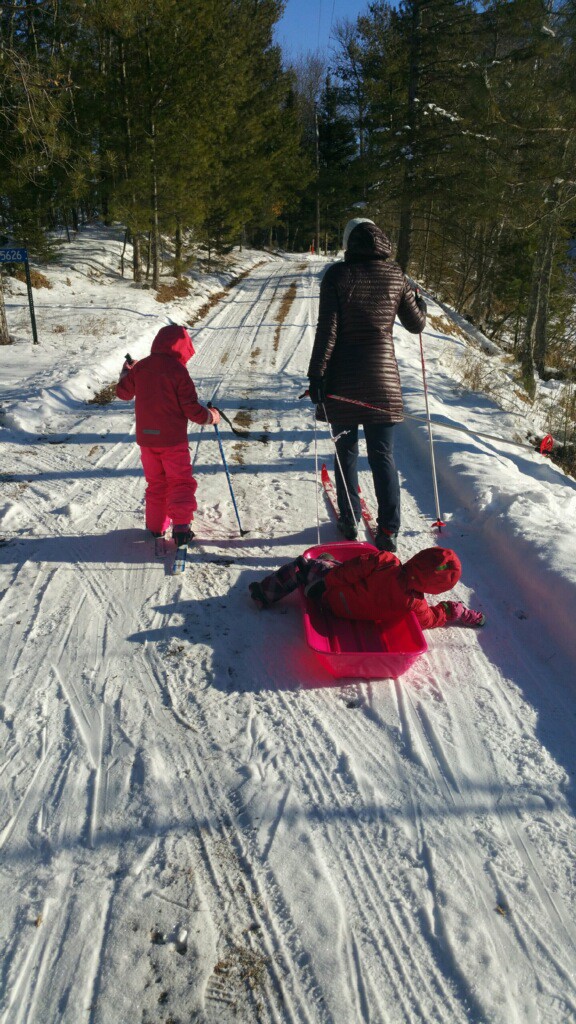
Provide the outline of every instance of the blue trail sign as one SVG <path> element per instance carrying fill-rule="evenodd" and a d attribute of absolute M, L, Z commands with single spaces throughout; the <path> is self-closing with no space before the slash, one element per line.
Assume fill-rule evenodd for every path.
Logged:
<path fill-rule="evenodd" d="M 33 344 L 39 344 L 38 340 L 34 308 L 28 257 L 28 251 L 24 248 L 13 246 L 4 246 L 0 248 L 0 264 L 5 263 L 10 263 L 23 262 L 25 266 L 26 279 L 33 337 Z"/>
<path fill-rule="evenodd" d="M 5 263 L 18 262 L 28 262 L 28 254 L 26 249 L 6 246 L 0 248 L 0 263 L 5 262 Z"/>

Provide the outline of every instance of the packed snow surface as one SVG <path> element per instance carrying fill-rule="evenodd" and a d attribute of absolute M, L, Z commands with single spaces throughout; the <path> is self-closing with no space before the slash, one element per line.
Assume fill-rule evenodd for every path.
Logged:
<path fill-rule="evenodd" d="M 339 540 L 315 477 L 315 454 L 331 463 L 331 443 L 303 394 L 325 259 L 237 252 L 229 276 L 196 275 L 191 296 L 165 306 L 118 274 L 121 235 L 92 227 L 63 248 L 61 265 L 45 269 L 53 288 L 34 290 L 40 345 L 32 346 L 24 285 L 13 283 L 6 298 L 13 344 L 1 350 L 0 570 L 1 574 L 0 821 L 0 1024 L 229 1024 L 565 1024 L 576 1021 L 574 832 L 576 747 L 576 482 L 527 446 L 533 412 L 515 397 L 508 366 L 470 341 L 432 299 L 423 338 L 443 529 L 437 537 L 427 424 L 409 418 L 396 432 L 403 495 L 402 560 L 436 542 L 456 548 L 463 564 L 463 578 L 452 596 L 486 613 L 484 630 L 443 629 L 427 633 L 429 649 L 400 680 L 333 680 L 305 646 L 297 597 L 262 613 L 247 598 L 247 585 L 313 544 Z M 221 433 L 245 536 L 240 537 L 213 427 L 189 429 L 198 489 L 197 537 L 185 574 L 173 578 L 144 532 L 142 478 L 131 403 L 89 404 L 88 399 L 117 377 L 126 352 L 140 358 L 167 319 L 186 324 L 232 274 L 252 270 L 192 328 L 197 353 L 189 366 L 202 400 L 212 400 L 256 440 L 242 440 L 223 423 Z M 425 414 L 419 340 L 398 326 L 395 334 L 407 412 L 416 418 Z M 509 385 L 504 402 L 464 388 L 461 370 L 472 359 L 484 360 L 489 378 Z M 361 447 L 361 487 L 373 509 L 371 476 Z"/>

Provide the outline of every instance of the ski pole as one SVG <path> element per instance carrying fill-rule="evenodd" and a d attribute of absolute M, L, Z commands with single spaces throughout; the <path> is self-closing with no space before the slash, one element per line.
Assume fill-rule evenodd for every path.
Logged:
<path fill-rule="evenodd" d="M 226 475 L 235 513 L 239 528 L 240 534 L 242 536 L 246 535 L 249 531 L 243 529 L 241 523 L 237 505 L 234 494 L 230 474 L 226 460 L 222 442 L 217 424 L 213 424 L 218 442 L 221 456 Z M 213 408 L 212 403 L 208 402 L 208 408 Z"/>
<path fill-rule="evenodd" d="M 314 443 L 315 465 L 315 481 L 316 485 L 315 489 L 316 497 L 316 507 L 317 529 L 317 544 L 320 545 L 320 530 L 319 507 L 319 492 L 318 481 L 319 477 L 318 466 L 318 455 L 317 432 L 317 428 L 316 419 L 314 419 Z"/>
<path fill-rule="evenodd" d="M 436 520 L 433 525 L 437 527 L 440 532 L 443 525 L 445 525 L 441 518 L 436 472 L 433 441 L 432 426 L 429 410 L 428 393 L 423 344 L 422 334 L 421 331 L 419 335 L 424 389 L 426 417 L 428 428 L 432 474 L 436 511 Z"/>
<path fill-rule="evenodd" d="M 337 440 L 349 431 L 344 431 L 336 437 L 333 434 L 331 425 L 328 419 L 323 399 L 319 404 L 321 405 L 325 419 L 329 432 L 330 437 L 334 445 L 335 460 L 339 471 L 342 484 L 345 491 L 351 517 L 352 521 L 358 525 L 359 521 L 356 518 L 352 505 L 351 498 L 343 471 L 337 447 Z M 316 481 L 318 484 L 318 464 L 316 444 L 316 419 L 314 423 L 315 449 L 315 463 Z M 319 536 L 319 519 L 318 496 L 318 487 L 317 489 L 317 515 L 318 543 L 320 543 Z M 309 397 L 309 389 L 302 393 L 299 398 Z M 334 396 L 325 396 L 328 397 L 336 397 Z"/>
<path fill-rule="evenodd" d="M 328 428 L 330 438 L 334 445 L 334 450 L 335 460 L 340 476 L 340 480 L 345 493 L 348 504 L 351 520 L 358 526 L 361 515 L 357 519 L 352 506 L 351 497 L 343 470 L 337 447 L 337 441 L 350 431 L 345 430 L 336 436 L 333 435 L 332 426 L 327 415 L 323 397 L 320 402 L 323 412 L 324 418 Z M 319 534 L 319 524 L 318 501 L 317 499 L 317 514 L 318 536 Z M 316 457 L 316 479 L 318 483 L 318 462 Z M 298 397 L 301 398 L 310 395 L 308 390 Z M 316 442 L 316 420 L 315 422 L 315 444 Z M 318 487 L 317 489 L 317 498 L 318 496 Z"/>
<path fill-rule="evenodd" d="M 337 447 L 337 442 L 340 438 L 350 432 L 345 430 L 336 436 L 333 433 L 331 424 L 328 419 L 324 403 L 322 400 L 321 404 L 328 428 L 330 437 L 334 445 L 334 450 L 335 460 L 339 471 L 341 483 L 346 495 L 347 500 L 352 521 L 358 526 L 359 520 L 357 520 L 352 506 L 351 497 L 343 470 Z"/>

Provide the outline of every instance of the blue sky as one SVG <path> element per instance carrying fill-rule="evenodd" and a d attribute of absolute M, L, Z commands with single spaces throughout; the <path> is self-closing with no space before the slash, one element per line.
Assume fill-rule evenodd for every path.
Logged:
<path fill-rule="evenodd" d="M 355 20 L 358 15 L 367 11 L 369 0 L 287 0 L 284 15 L 276 27 L 275 39 L 288 58 L 297 57 L 310 52 L 328 51 L 332 26 L 343 20 Z"/>

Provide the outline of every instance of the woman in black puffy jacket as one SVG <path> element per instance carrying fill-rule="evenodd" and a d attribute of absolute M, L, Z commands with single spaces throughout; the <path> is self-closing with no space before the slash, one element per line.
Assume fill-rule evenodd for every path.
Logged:
<path fill-rule="evenodd" d="M 329 267 L 321 282 L 319 315 L 313 350 L 308 370 L 311 400 L 318 405 L 317 418 L 327 418 L 338 441 L 335 472 L 339 511 L 339 527 L 347 539 L 355 539 L 360 515 L 357 466 L 359 424 L 363 426 L 378 506 L 378 528 L 376 543 L 381 550 L 396 551 L 400 521 L 400 493 L 398 475 L 393 456 L 394 425 L 403 419 L 402 393 L 392 334 L 396 314 L 407 331 L 418 333 L 425 327 L 427 305 L 414 292 L 398 264 L 391 260 L 391 242 L 371 220 L 355 219 L 347 223 L 344 234 L 345 259 Z M 330 396 L 334 395 L 350 400 L 346 403 Z"/>

